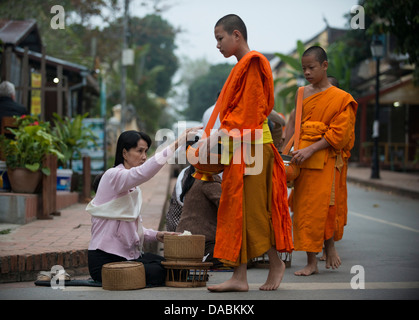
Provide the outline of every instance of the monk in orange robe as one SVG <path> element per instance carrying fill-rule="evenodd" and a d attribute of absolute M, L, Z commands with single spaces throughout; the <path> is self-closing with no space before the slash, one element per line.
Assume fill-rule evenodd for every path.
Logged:
<path fill-rule="evenodd" d="M 294 191 L 290 201 L 294 212 L 293 221 L 293 230 L 295 250 L 307 252 L 307 265 L 294 274 L 307 276 L 318 272 L 316 254 L 321 251 L 324 242 L 326 254 L 326 268 L 336 269 L 340 266 L 341 261 L 333 242 L 342 239 L 344 226 L 347 222 L 347 197 L 346 180 L 347 164 L 350 152 L 354 144 L 354 128 L 357 108 L 357 104 L 350 94 L 331 85 L 327 77 L 327 69 L 328 65 L 326 52 L 320 47 L 314 46 L 305 51 L 302 58 L 302 65 L 305 78 L 311 83 L 304 90 L 299 149 L 292 152 L 293 157 L 291 161 L 299 165 L 301 170 L 299 176 L 294 182 Z M 295 123 L 291 123 L 286 127 L 293 127 Z"/>
<path fill-rule="evenodd" d="M 207 287 L 211 291 L 248 291 L 247 272 L 248 261 L 267 252 L 270 260 L 270 268 L 267 280 L 259 289 L 264 290 L 276 290 L 279 286 L 285 270 L 285 265 L 278 256 L 277 251 L 289 252 L 293 251 L 291 221 L 288 210 L 285 168 L 281 158 L 273 143 L 269 130 L 267 119 L 273 108 L 274 101 L 272 72 L 268 60 L 261 54 L 248 48 L 246 28 L 242 20 L 236 15 L 229 15 L 220 19 L 215 26 L 215 35 L 217 42 L 217 47 L 225 57 L 235 56 L 238 62 L 231 72 L 219 96 L 215 110 L 220 110 L 220 127 L 218 132 L 239 144 L 233 142 L 231 157 L 226 165 L 223 173 L 222 192 L 219 206 L 214 256 L 228 265 L 235 266 L 232 278 L 223 283 Z M 249 155 L 254 157 L 254 165 L 261 169 L 249 174 L 252 165 L 244 159 Z M 212 148 L 214 141 L 210 139 L 208 150 Z"/>

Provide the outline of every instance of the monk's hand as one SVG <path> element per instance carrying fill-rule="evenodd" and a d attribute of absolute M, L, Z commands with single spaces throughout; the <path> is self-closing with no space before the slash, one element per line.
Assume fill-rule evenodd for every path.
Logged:
<path fill-rule="evenodd" d="M 297 165 L 301 165 L 304 161 L 311 157 L 311 154 L 312 156 L 314 150 L 309 146 L 309 147 L 298 150 L 292 152 L 292 157 L 291 162 L 297 164 Z"/>
<path fill-rule="evenodd" d="M 187 139 L 189 141 L 193 141 L 197 140 L 195 139 L 199 133 L 203 128 L 202 126 L 200 126 L 191 128 L 185 130 Z"/>
<path fill-rule="evenodd" d="M 180 146 L 184 145 L 189 141 L 195 141 L 195 138 L 198 134 L 200 129 L 201 131 L 202 127 L 202 126 L 198 127 L 195 127 L 186 129 L 177 140 L 176 143 L 176 148 L 180 147 Z"/>
<path fill-rule="evenodd" d="M 176 232 L 159 231 L 156 236 L 156 239 L 160 242 L 164 243 L 164 236 L 167 235 L 176 235 L 181 234 Z"/>

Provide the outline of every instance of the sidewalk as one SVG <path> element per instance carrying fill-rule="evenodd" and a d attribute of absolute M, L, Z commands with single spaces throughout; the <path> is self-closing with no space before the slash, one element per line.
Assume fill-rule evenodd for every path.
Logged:
<path fill-rule="evenodd" d="M 419 174 L 410 173 L 396 172 L 385 170 L 380 170 L 380 179 L 371 179 L 371 168 L 359 167 L 354 167 L 350 166 L 348 169 L 347 182 L 359 183 L 363 185 L 375 188 L 382 191 L 392 192 L 392 193 L 417 199 L 419 199 Z"/>
<path fill-rule="evenodd" d="M 76 204 L 61 210 L 61 216 L 56 216 L 51 220 L 37 220 L 24 225 L 0 225 L 0 230 L 11 229 L 9 234 L 0 234 L 0 282 L 34 281 L 38 272 L 42 270 L 49 271 L 53 265 L 61 265 L 72 275 L 88 275 L 87 262 L 87 249 L 90 239 L 90 216 L 85 210 L 86 204 Z M 157 230 L 161 229 L 161 221 L 166 211 L 165 205 L 170 194 L 170 180 L 171 167 L 167 164 L 157 175 L 141 187 L 143 198 L 142 218 L 145 227 Z M 419 175 L 384 171 L 380 172 L 381 180 L 370 179 L 371 169 L 365 168 L 349 167 L 348 172 L 348 182 L 358 183 L 367 186 L 419 199 Z M 157 247 L 150 247 L 148 251 L 156 250 Z"/>
<path fill-rule="evenodd" d="M 87 204 L 79 203 L 60 210 L 62 216 L 54 216 L 52 220 L 37 220 L 24 225 L 12 225 L 0 224 L 0 231 L 10 229 L 8 234 L 0 234 L 0 282 L 34 281 L 39 271 L 49 271 L 53 265 L 62 265 L 70 275 L 88 275 L 87 260 L 87 250 L 90 239 L 91 217 L 85 210 Z M 156 176 L 141 186 L 143 198 L 142 213 L 143 225 L 148 228 L 159 230 L 169 192 L 170 177 L 171 171 L 167 164 Z M 156 246 L 146 248 L 147 251 L 158 250 Z"/>

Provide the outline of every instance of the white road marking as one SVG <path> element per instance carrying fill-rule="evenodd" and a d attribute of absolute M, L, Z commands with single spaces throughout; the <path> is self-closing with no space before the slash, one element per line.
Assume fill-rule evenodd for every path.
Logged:
<path fill-rule="evenodd" d="M 282 282 L 278 290 L 297 290 L 302 291 L 325 290 L 353 290 L 349 282 L 331 282 L 321 283 L 317 282 L 305 283 L 290 283 Z M 376 290 L 391 289 L 395 290 L 406 289 L 419 289 L 419 282 L 365 282 L 365 290 Z M 156 287 L 154 288 L 146 288 L 140 290 L 153 291 L 175 291 L 179 290 L 196 291 L 207 291 L 206 287 L 187 288 L 167 287 Z M 99 287 L 81 287 L 76 286 L 72 287 L 67 287 L 63 290 L 70 292 L 77 291 L 106 291 Z M 258 290 L 262 283 L 249 283 L 249 290 Z"/>
<path fill-rule="evenodd" d="M 388 220 L 378 219 L 380 218 L 375 218 L 362 214 L 351 211 L 348 211 L 349 214 L 363 218 L 369 220 L 381 223 L 395 227 L 403 229 L 409 231 L 417 233 L 419 233 L 419 230 L 417 229 L 412 228 L 399 224 L 387 221 Z"/>

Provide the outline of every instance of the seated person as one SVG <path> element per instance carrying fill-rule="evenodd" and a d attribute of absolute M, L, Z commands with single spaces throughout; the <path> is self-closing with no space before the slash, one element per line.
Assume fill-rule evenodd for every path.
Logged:
<path fill-rule="evenodd" d="M 91 239 L 88 250 L 88 262 L 89 272 L 93 280 L 102 282 L 101 273 L 103 264 L 114 262 L 131 261 L 141 262 L 144 264 L 147 286 L 165 285 L 166 272 L 161 263 L 163 257 L 150 253 L 142 252 L 144 241 L 164 241 L 164 234 L 167 233 L 144 228 L 140 214 L 142 201 L 141 191 L 139 186 L 149 180 L 163 167 L 167 160 L 186 138 L 189 131 L 195 136 L 194 129 L 187 129 L 181 137 L 163 150 L 147 160 L 147 152 L 151 144 L 151 139 L 146 133 L 131 130 L 123 132 L 118 139 L 114 166 L 98 177 L 95 182 L 96 197 L 88 204 L 86 211 L 92 215 Z"/>
<path fill-rule="evenodd" d="M 207 256 L 204 262 L 213 262 L 214 269 L 223 266 L 218 260 L 213 258 L 213 254 L 215 242 L 215 238 L 217 223 L 217 214 L 221 192 L 221 179 L 219 175 L 214 175 L 214 181 L 204 181 L 193 178 L 192 175 L 196 169 L 190 165 L 185 172 L 185 177 L 181 194 L 180 199 L 183 203 L 183 207 L 179 222 L 176 228 L 176 232 L 180 232 L 189 231 L 193 234 L 205 235 L 205 252 L 204 256 Z"/>

